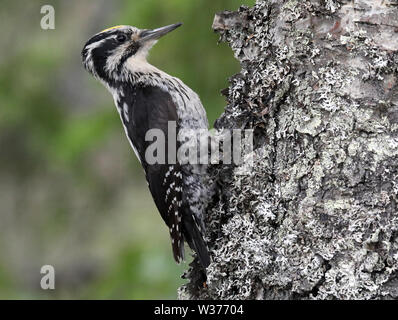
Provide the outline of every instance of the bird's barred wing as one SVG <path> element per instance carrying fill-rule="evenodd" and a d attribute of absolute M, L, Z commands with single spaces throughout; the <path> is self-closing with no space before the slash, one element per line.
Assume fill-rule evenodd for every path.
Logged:
<path fill-rule="evenodd" d="M 169 161 L 168 153 L 178 150 L 177 140 L 173 138 L 169 140 L 168 123 L 173 120 L 178 126 L 177 109 L 170 95 L 166 92 L 157 87 L 144 86 L 142 87 L 135 87 L 125 91 L 125 93 L 118 103 L 120 115 L 125 128 L 127 136 L 140 159 L 142 165 L 143 165 L 150 190 L 155 203 L 165 223 L 169 227 L 174 258 L 178 262 L 183 261 L 184 257 L 181 202 L 182 204 L 182 174 L 179 164 L 174 161 Z M 146 132 L 151 129 L 159 129 L 164 133 L 165 141 L 165 163 L 148 164 L 145 158 L 145 152 L 148 147 L 154 141 L 145 141 Z"/>

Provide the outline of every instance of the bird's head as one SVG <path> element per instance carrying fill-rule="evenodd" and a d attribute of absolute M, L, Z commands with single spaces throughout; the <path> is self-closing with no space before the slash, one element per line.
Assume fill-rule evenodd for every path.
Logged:
<path fill-rule="evenodd" d="M 87 41 L 82 51 L 82 58 L 84 67 L 97 78 L 106 82 L 122 80 L 127 70 L 131 72 L 138 72 L 147 65 L 146 58 L 151 47 L 156 43 L 159 38 L 175 29 L 181 25 L 181 22 L 156 29 L 140 29 L 130 26 L 118 26 L 103 30 L 95 35 Z"/>

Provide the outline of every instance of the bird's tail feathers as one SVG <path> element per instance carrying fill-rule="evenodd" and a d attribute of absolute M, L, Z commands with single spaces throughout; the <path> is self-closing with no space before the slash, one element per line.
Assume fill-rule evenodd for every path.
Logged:
<path fill-rule="evenodd" d="M 184 246 L 184 241 L 182 237 L 174 238 L 173 239 L 173 235 L 171 233 L 173 257 L 178 264 L 184 261 L 185 261 Z"/>
<path fill-rule="evenodd" d="M 210 265 L 210 260 L 209 251 L 206 242 L 204 239 L 204 235 L 200 226 L 197 222 L 195 217 L 193 214 L 189 214 L 184 220 L 184 225 L 186 233 L 184 234 L 189 245 L 196 253 L 202 266 L 206 268 Z"/>

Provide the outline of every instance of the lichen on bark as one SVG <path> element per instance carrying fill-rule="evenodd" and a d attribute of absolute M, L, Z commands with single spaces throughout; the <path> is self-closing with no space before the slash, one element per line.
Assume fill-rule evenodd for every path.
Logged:
<path fill-rule="evenodd" d="M 222 165 L 211 168 L 212 175 L 217 178 L 218 193 L 207 213 L 207 230 L 212 258 L 205 287 L 200 281 L 198 265 L 194 262 L 185 276 L 191 281 L 179 289 L 179 299 L 398 299 L 398 83 L 398 1 L 271 0 L 258 1 L 253 8 L 242 7 L 236 12 L 224 12 L 216 15 L 213 28 L 231 47 L 242 68 L 241 72 L 231 78 L 227 96 L 228 105 L 214 126 L 219 129 L 244 128 L 254 130 L 253 166 L 250 171 L 241 166 Z"/>

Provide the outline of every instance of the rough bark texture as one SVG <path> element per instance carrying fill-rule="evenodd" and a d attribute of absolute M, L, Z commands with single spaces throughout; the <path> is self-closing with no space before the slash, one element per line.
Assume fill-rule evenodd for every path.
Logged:
<path fill-rule="evenodd" d="M 226 12 L 216 15 L 213 27 L 231 47 L 242 68 L 241 72 L 233 77 L 227 94 L 228 106 L 216 124 L 216 128 L 254 128 L 254 167 L 243 176 L 244 166 L 215 166 L 211 172 L 218 178 L 219 194 L 208 213 L 207 224 L 213 262 L 208 269 L 206 286 L 201 283 L 197 266 L 194 262 L 185 276 L 191 281 L 179 290 L 180 299 L 398 299 L 398 52 L 398 10 L 397 1 L 271 0 L 259 2 L 252 8 L 243 7 L 237 12 Z"/>

